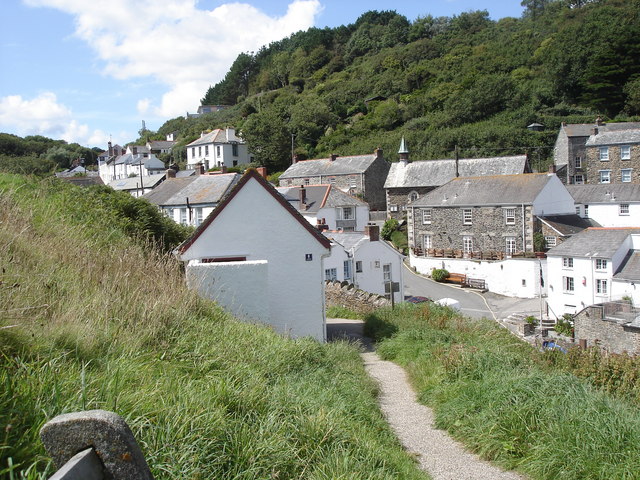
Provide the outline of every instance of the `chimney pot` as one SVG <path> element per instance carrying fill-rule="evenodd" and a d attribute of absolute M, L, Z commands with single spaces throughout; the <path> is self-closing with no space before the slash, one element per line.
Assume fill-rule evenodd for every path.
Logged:
<path fill-rule="evenodd" d="M 331 154 L 330 159 L 331 161 L 335 161 L 338 156 L 337 154 Z"/>
<path fill-rule="evenodd" d="M 293 162 L 291 163 L 295 164 L 299 162 L 299 156 L 298 154 L 294 154 L 293 158 Z"/>
<path fill-rule="evenodd" d="M 176 178 L 176 170 L 170 168 L 166 170 L 166 178 Z"/>
<path fill-rule="evenodd" d="M 265 179 L 267 179 L 267 168 L 265 167 L 257 167 L 256 169 L 259 175 L 260 175 Z"/>
<path fill-rule="evenodd" d="M 301 210 L 305 208 L 306 206 L 306 190 L 303 185 L 301 185 L 299 191 L 299 198 L 300 208 Z"/>
<path fill-rule="evenodd" d="M 226 174 L 227 172 L 227 166 L 223 166 L 225 165 L 221 166 L 221 172 L 222 174 Z"/>
<path fill-rule="evenodd" d="M 596 126 L 602 126 L 604 123 L 601 116 L 598 116 L 596 119 Z"/>
<path fill-rule="evenodd" d="M 599 131 L 598 127 L 594 127 L 591 132 L 592 135 L 598 135 Z"/>
<path fill-rule="evenodd" d="M 374 150 L 374 154 L 375 154 L 377 158 L 383 158 L 383 149 L 380 147 L 379 147 Z"/>

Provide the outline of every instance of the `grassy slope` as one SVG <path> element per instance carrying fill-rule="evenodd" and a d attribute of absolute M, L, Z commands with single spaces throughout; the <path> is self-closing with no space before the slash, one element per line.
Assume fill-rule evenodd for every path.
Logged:
<path fill-rule="evenodd" d="M 640 479 L 640 411 L 637 403 L 622 395 L 610 395 L 569 373 L 561 366 L 576 356 L 563 357 L 557 352 L 539 353 L 490 321 L 475 321 L 459 316 L 447 308 L 422 305 L 377 312 L 367 318 L 366 331 L 380 341 L 378 351 L 381 356 L 399 363 L 406 368 L 422 401 L 435 409 L 437 426 L 447 430 L 474 451 L 511 469 L 518 469 L 534 479 Z"/>
<path fill-rule="evenodd" d="M 100 211 L 102 207 L 82 202 L 89 193 L 64 185 L 39 184 L 23 177 L 0 175 L 0 416 L 0 478 L 18 477 L 37 478 L 52 470 L 38 437 L 39 428 L 56 414 L 84 409 L 102 408 L 119 412 L 133 429 L 156 478 L 248 479 L 263 478 L 369 478 L 373 479 L 426 478 L 400 448 L 376 406 L 375 387 L 364 372 L 356 349 L 346 344 L 321 345 L 311 340 L 288 340 L 261 327 L 236 322 L 210 302 L 200 300 L 185 289 L 180 267 L 171 259 L 152 252 L 124 234 L 117 220 Z"/>

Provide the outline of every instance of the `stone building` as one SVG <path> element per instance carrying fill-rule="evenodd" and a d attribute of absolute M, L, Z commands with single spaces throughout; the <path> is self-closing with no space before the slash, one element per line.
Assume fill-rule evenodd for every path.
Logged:
<path fill-rule="evenodd" d="M 369 204 L 371 210 L 385 210 L 385 195 L 383 187 L 389 171 L 390 165 L 384 158 L 382 149 L 376 149 L 373 154 L 341 157 L 334 155 L 326 159 L 319 159 L 296 161 L 279 177 L 279 183 L 281 187 L 327 184 L 361 198 Z"/>
<path fill-rule="evenodd" d="M 640 184 L 640 128 L 617 131 L 607 131 L 601 132 L 597 126 L 586 141 L 586 174 L 585 183 L 594 184 L 612 184 L 631 183 Z"/>
<path fill-rule="evenodd" d="M 633 308 L 627 302 L 610 302 L 607 303 L 589 306 L 574 316 L 574 336 L 577 341 L 588 347 L 594 346 L 611 353 L 627 353 L 631 355 L 640 355 L 640 316 L 637 308 Z"/>
<path fill-rule="evenodd" d="M 403 138 L 399 152 L 400 160 L 392 164 L 384 186 L 386 194 L 387 217 L 399 220 L 406 216 L 407 204 L 420 198 L 431 191 L 457 177 L 472 177 L 486 175 L 510 175 L 526 173 L 530 172 L 526 155 L 485 158 L 446 159 L 410 162 L 409 153 Z"/>
<path fill-rule="evenodd" d="M 574 205 L 572 197 L 554 173 L 503 175 L 468 177 L 457 177 L 408 205 L 408 241 L 414 255 L 423 256 L 454 256 L 462 258 L 488 258 L 492 255 L 503 257 L 534 251 L 534 234 L 540 227 L 537 216 L 574 214 Z"/>
<path fill-rule="evenodd" d="M 599 183 L 595 181 L 591 181 L 587 166 L 587 142 L 596 129 L 599 134 L 617 132 L 621 133 L 631 129 L 640 129 L 640 122 L 605 123 L 598 117 L 595 124 L 562 124 L 554 148 L 554 160 L 559 178 L 566 184 Z"/>

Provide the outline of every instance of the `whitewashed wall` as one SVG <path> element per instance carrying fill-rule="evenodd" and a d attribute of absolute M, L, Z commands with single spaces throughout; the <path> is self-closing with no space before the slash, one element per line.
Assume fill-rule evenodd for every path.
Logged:
<path fill-rule="evenodd" d="M 588 204 L 589 213 L 589 217 L 603 227 L 635 227 L 640 226 L 640 203 L 634 203 L 624 202 L 629 204 L 629 215 L 619 215 L 619 209 L 619 203 L 609 204 Z M 580 208 L 580 215 L 584 216 L 584 204 L 577 204 Z"/>
<path fill-rule="evenodd" d="M 540 294 L 540 285 L 539 280 L 540 268 L 542 268 L 545 285 L 542 289 L 542 295 L 546 294 L 547 281 L 546 264 L 545 259 L 509 259 L 502 261 L 489 261 L 458 259 L 449 259 L 425 257 L 417 257 L 411 254 L 410 263 L 419 273 L 429 275 L 434 268 L 444 268 L 451 273 L 465 274 L 472 278 L 485 280 L 486 286 L 489 291 L 506 296 L 522 298 L 534 298 Z"/>
<path fill-rule="evenodd" d="M 575 213 L 575 206 L 573 198 L 566 188 L 555 174 L 548 174 L 551 178 L 534 201 L 533 206 L 535 215 L 571 214 Z"/>
<path fill-rule="evenodd" d="M 391 264 L 391 277 L 393 282 L 399 283 L 400 290 L 394 294 L 394 299 L 397 303 L 403 301 L 404 287 L 402 271 L 403 265 L 401 255 L 380 240 L 375 242 L 368 242 L 359 248 L 356 252 L 354 260 L 358 260 L 362 261 L 362 267 L 363 271 L 361 273 L 355 272 L 355 261 L 354 264 L 354 281 L 358 288 L 372 293 L 385 294 L 385 284 L 383 274 L 383 264 Z"/>
<path fill-rule="evenodd" d="M 271 318 L 269 310 L 268 289 L 268 262 L 264 261 L 244 262 L 202 263 L 192 260 L 186 268 L 186 279 L 188 287 L 197 291 L 202 297 L 214 300 L 221 306 L 239 320 L 250 321 L 255 321 L 271 325 Z"/>

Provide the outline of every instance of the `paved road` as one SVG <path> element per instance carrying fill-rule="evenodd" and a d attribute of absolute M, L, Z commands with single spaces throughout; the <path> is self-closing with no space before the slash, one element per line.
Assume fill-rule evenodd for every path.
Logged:
<path fill-rule="evenodd" d="M 448 284 L 439 283 L 415 273 L 405 265 L 403 270 L 404 280 L 404 292 L 405 296 L 423 296 L 435 300 L 443 298 L 452 298 L 456 300 L 460 303 L 462 313 L 474 318 L 481 318 L 486 317 L 493 320 L 492 312 L 487 306 L 483 297 L 476 292 Z"/>

